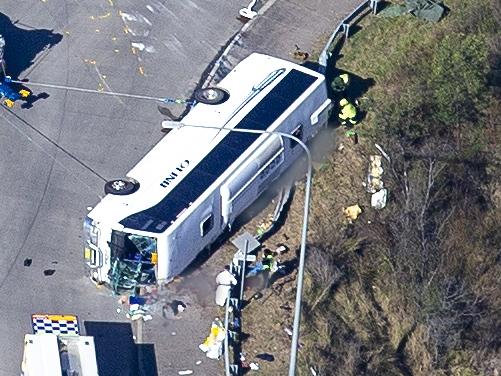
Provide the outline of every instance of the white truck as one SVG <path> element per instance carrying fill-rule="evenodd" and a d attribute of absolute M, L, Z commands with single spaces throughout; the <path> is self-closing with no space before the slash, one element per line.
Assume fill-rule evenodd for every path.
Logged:
<path fill-rule="evenodd" d="M 198 255 L 229 229 L 239 215 L 247 208 L 304 152 L 296 141 L 273 134 L 251 134 L 232 131 L 233 129 L 288 133 L 306 142 L 327 124 L 331 107 L 324 76 L 317 72 L 291 62 L 265 55 L 254 53 L 238 64 L 217 86 L 217 90 L 226 94 L 222 103 L 197 103 L 183 119 L 181 123 L 189 126 L 174 129 L 163 138 L 124 178 L 108 182 L 105 187 L 107 194 L 88 214 L 84 222 L 84 258 L 91 277 L 95 282 L 109 284 L 113 289 L 133 287 L 138 284 L 168 281 L 183 271 Z"/>
<path fill-rule="evenodd" d="M 32 322 L 34 334 L 26 334 L 24 340 L 24 351 L 21 372 L 21 376 L 99 376 L 93 337 L 79 335 L 79 327 L 77 317 L 73 315 L 59 315 L 37 314 L 32 316 Z"/>

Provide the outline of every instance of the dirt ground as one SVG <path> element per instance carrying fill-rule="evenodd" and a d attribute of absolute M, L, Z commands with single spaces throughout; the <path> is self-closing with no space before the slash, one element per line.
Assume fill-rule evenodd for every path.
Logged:
<path fill-rule="evenodd" d="M 340 128 L 335 130 L 329 128 L 315 140 L 311 147 L 314 157 L 314 172 L 308 236 L 308 244 L 318 243 L 327 231 L 334 231 L 346 225 L 346 220 L 343 214 L 343 208 L 358 203 L 362 208 L 370 206 L 370 197 L 365 191 L 363 186 L 368 164 L 368 155 L 363 151 L 370 147 L 364 144 L 364 139 L 355 145 L 352 139 L 345 136 L 345 131 Z M 263 375 L 287 374 L 290 352 L 291 338 L 287 331 L 292 329 L 296 288 L 297 269 L 295 266 L 288 275 L 278 277 L 268 289 L 262 290 L 262 297 L 251 301 L 243 310 L 242 324 L 243 332 L 249 335 L 242 347 L 247 362 L 257 362 Z M 274 251 L 279 244 L 284 244 L 290 249 L 286 254 L 279 256 L 280 262 L 295 265 L 299 254 L 301 227 L 303 218 L 304 192 L 304 179 L 297 183 L 296 190 L 286 217 L 285 223 L 269 238 L 262 243 L 261 249 L 268 248 Z M 255 235 L 258 226 L 274 211 L 275 202 L 271 202 L 256 216 L 240 228 L 237 234 L 247 231 Z M 228 242 L 222 246 L 214 256 L 202 267 L 211 269 L 211 265 L 219 265 L 230 260 L 236 248 Z M 267 353 L 274 355 L 274 361 L 270 362 L 258 359 L 256 354 Z M 245 298 L 250 299 L 256 291 L 246 290 Z M 369 220 L 362 214 L 359 220 Z M 298 359 L 302 356 L 300 349 Z"/>

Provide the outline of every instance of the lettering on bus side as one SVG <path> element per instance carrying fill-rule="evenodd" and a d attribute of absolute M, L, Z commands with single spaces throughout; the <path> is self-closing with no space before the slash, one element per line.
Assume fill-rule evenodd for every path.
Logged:
<path fill-rule="evenodd" d="M 179 176 L 179 174 L 183 172 L 189 165 L 189 160 L 184 160 L 160 183 L 161 186 L 165 188 L 169 186 L 169 184 Z"/>

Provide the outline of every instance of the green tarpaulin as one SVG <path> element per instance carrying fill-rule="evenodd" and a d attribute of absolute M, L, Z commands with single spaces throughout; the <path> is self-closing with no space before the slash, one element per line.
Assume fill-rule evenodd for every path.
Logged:
<path fill-rule="evenodd" d="M 444 9 L 442 1 L 426 0 L 406 0 L 404 5 L 391 5 L 379 12 L 379 15 L 385 17 L 394 17 L 410 13 L 411 14 L 419 18 L 432 22 L 438 22 L 442 17 L 444 13 Z"/>

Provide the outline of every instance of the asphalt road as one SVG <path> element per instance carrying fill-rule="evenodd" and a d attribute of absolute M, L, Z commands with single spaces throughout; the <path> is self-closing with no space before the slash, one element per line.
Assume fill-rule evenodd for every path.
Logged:
<path fill-rule="evenodd" d="M 94 205 L 103 193 L 104 180 L 123 176 L 161 137 L 159 125 L 162 118 L 154 102 L 41 88 L 28 85 L 35 95 L 31 108 L 21 108 L 18 102 L 13 110 L 0 108 L 0 293 L 2 301 L 0 321 L 0 376 L 19 375 L 24 334 L 31 332 L 30 317 L 32 313 L 76 313 L 82 322 L 88 322 L 87 330 L 97 334 L 104 324 L 110 337 L 107 343 L 104 333 L 99 339 L 100 350 L 109 351 L 109 359 L 126 357 L 118 345 L 130 341 L 130 322 L 116 312 L 117 300 L 107 290 L 97 289 L 83 276 L 81 233 L 86 207 Z M 185 97 L 191 94 L 207 66 L 226 42 L 242 25 L 236 18 L 238 10 L 248 2 L 244 0 L 127 1 L 117 0 L 4 0 L 0 8 L 0 30 L 7 42 L 6 52 L 7 70 L 13 77 L 33 81 L 163 97 Z M 195 309 L 185 319 L 164 325 L 152 323 L 144 333 L 154 331 L 158 339 L 148 351 L 161 360 L 157 366 L 159 375 L 177 374 L 177 370 L 195 368 L 193 356 L 201 334 L 207 331 L 211 318 L 199 315 Z M 137 371 L 127 372 L 126 359 L 109 375 L 135 375 Z M 217 374 L 215 363 L 204 362 L 202 375 Z M 163 328 L 168 332 L 165 339 L 158 333 Z M 31 266 L 24 266 L 24 259 L 32 259 Z M 45 277 L 44 270 L 56 271 Z M 119 335 L 126 336 L 124 341 L 118 341 Z"/>

